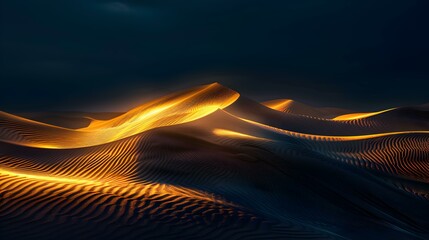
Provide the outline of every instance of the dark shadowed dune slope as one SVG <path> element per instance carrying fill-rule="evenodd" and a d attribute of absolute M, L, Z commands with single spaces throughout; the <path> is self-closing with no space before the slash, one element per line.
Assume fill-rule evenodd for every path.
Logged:
<path fill-rule="evenodd" d="M 375 113 L 359 113 L 337 112 L 329 116 L 322 111 L 311 115 L 312 108 L 307 106 L 300 111 L 295 103 L 293 112 L 271 108 L 244 97 L 218 84 L 211 84 L 157 99 L 120 115 L 91 121 L 88 125 L 75 129 L 51 122 L 43 123 L 4 113 L 0 114 L 0 238 L 5 239 L 429 239 L 429 130 L 427 110 L 424 106 L 392 109 Z"/>

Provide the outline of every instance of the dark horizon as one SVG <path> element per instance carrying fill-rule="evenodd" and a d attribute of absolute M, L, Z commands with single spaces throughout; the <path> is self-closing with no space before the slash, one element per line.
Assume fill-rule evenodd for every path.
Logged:
<path fill-rule="evenodd" d="M 287 98 L 315 106 L 339 107 L 363 111 L 368 111 L 399 106 L 419 105 L 429 102 L 429 62 L 428 3 L 424 1 L 290 1 L 190 1 L 106 1 L 102 0 L 80 1 L 1 1 L 1 60 L 0 68 L 3 92 L 0 96 L 0 110 L 10 112 L 66 110 L 93 110 L 116 104 L 121 109 L 134 106 L 140 102 L 175 91 L 213 82 L 217 82 L 257 101 Z"/>

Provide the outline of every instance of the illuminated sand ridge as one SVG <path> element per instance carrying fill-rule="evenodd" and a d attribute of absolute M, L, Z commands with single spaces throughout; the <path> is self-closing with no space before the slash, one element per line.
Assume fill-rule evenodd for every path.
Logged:
<path fill-rule="evenodd" d="M 331 108 L 316 108 L 287 99 L 269 101 L 261 104 L 219 84 L 215 83 L 168 95 L 143 104 L 126 112 L 104 120 L 91 119 L 87 127 L 73 128 L 41 122 L 0 111 L 0 238 L 5 239 L 263 239 L 428 239 L 429 233 L 429 108 L 422 106 L 404 108 L 400 107 L 369 113 L 356 113 L 346 110 Z M 88 121 L 88 117 L 83 115 L 80 119 Z M 75 115 L 72 121 L 80 121 Z"/>

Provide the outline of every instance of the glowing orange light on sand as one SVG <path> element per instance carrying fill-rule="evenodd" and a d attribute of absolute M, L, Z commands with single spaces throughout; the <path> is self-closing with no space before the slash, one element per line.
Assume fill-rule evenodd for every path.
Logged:
<path fill-rule="evenodd" d="M 267 102 L 264 103 L 264 105 L 272 109 L 282 111 L 288 107 L 292 102 L 293 104 L 293 100 L 289 99 L 282 99 L 278 100 L 274 100 Z"/>
<path fill-rule="evenodd" d="M 333 119 L 333 120 L 340 121 L 352 120 L 361 119 L 373 116 L 390 111 L 395 109 L 396 108 L 393 108 L 389 109 L 376 112 L 360 113 L 354 113 L 341 115 L 334 118 Z"/>
<path fill-rule="evenodd" d="M 23 178 L 31 180 L 37 180 L 51 182 L 60 182 L 64 183 L 81 184 L 102 185 L 108 184 L 106 183 L 78 178 L 61 177 L 46 175 L 30 173 L 27 173 L 14 171 L 3 169 L 0 168 L 0 175 L 6 175 L 14 177 Z"/>
<path fill-rule="evenodd" d="M 235 138 L 243 138 L 259 140 L 269 140 L 269 139 L 258 137 L 246 134 L 233 131 L 224 129 L 214 129 L 213 132 L 216 135 L 221 136 L 225 136 Z"/>
<path fill-rule="evenodd" d="M 420 130 L 418 131 L 405 131 L 391 132 L 371 134 L 358 135 L 344 136 L 322 135 L 302 133 L 296 132 L 275 127 L 254 121 L 247 119 L 238 117 L 231 114 L 233 116 L 241 120 L 249 123 L 263 128 L 271 131 L 287 135 L 302 138 L 309 139 L 317 141 L 347 141 L 362 140 L 380 137 L 387 136 L 403 134 L 429 134 L 429 131 Z"/>
<path fill-rule="evenodd" d="M 21 145 L 39 148 L 56 148 L 60 149 L 69 148 L 75 148 L 93 146 L 111 142 L 128 137 L 158 127 L 173 125 L 189 122 L 203 117 L 212 113 L 219 109 L 223 109 L 233 103 L 240 95 L 236 92 L 215 83 L 185 92 L 174 94 L 146 103 L 110 120 L 93 120 L 89 126 L 81 129 L 67 129 L 36 122 L 8 114 L 4 113 L 5 117 L 12 122 L 15 127 L 18 122 L 20 124 L 19 131 L 29 131 L 20 133 L 20 138 L 18 142 L 16 139 L 0 139 L 6 142 L 11 142 Z"/>

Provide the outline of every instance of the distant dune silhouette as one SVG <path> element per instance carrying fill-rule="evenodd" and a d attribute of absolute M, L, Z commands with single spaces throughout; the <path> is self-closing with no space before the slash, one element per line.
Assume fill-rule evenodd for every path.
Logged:
<path fill-rule="evenodd" d="M 288 99 L 282 99 L 259 103 L 217 83 L 213 83 L 152 100 L 124 113 L 70 113 L 64 112 L 12 114 L 0 111 L 0 239 L 7 239 L 429 239 L 429 105 L 393 108 L 377 112 L 359 113 L 344 109 L 311 107 Z"/>

